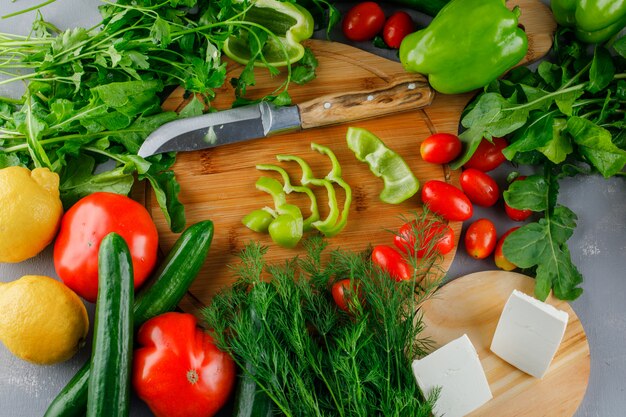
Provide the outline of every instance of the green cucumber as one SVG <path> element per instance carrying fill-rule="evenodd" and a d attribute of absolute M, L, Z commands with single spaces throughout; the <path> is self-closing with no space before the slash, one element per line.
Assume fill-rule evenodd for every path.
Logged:
<path fill-rule="evenodd" d="M 134 323 L 135 329 L 148 319 L 160 314 L 173 310 L 180 301 L 204 263 L 212 241 L 214 228 L 212 222 L 207 220 L 191 226 L 183 232 L 174 245 L 158 271 L 153 274 L 153 279 L 147 288 L 141 290 L 135 301 L 134 316 Z M 90 365 L 88 361 L 70 381 L 52 402 L 46 412 L 44 417 L 73 417 L 84 416 L 87 400 L 87 389 L 90 372 Z"/>
<path fill-rule="evenodd" d="M 233 417 L 269 417 L 274 416 L 273 403 L 267 394 L 258 387 L 252 375 L 253 370 L 251 364 L 246 363 L 246 370 L 240 375 L 237 387 Z"/>
<path fill-rule="evenodd" d="M 98 292 L 95 316 L 93 350 L 91 360 L 91 373 L 88 386 L 87 417 L 110 416 L 122 417 L 128 416 L 130 403 L 133 329 L 133 307 L 134 294 L 132 261 L 128 247 L 123 238 L 115 233 L 109 233 L 101 242 L 98 257 Z"/>
<path fill-rule="evenodd" d="M 254 378 L 255 371 L 251 363 L 246 362 L 239 379 L 235 396 L 235 401 L 233 417 L 270 417 L 275 415 L 273 407 L 273 402 L 269 396 L 258 386 Z M 261 323 L 255 309 L 250 308 L 250 318 L 256 329 L 260 329 Z"/>

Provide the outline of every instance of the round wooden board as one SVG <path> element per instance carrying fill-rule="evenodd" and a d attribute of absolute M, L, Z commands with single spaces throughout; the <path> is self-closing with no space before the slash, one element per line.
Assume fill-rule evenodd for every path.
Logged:
<path fill-rule="evenodd" d="M 476 417 L 569 417 L 574 415 L 584 396 L 588 382 L 590 370 L 590 350 L 584 330 L 576 314 L 567 302 L 550 297 L 547 302 L 569 314 L 569 320 L 563 340 L 545 376 L 541 380 L 530 376 L 504 361 L 491 352 L 489 348 L 502 310 L 513 289 L 532 295 L 534 290 L 534 280 L 522 274 L 502 271 L 487 271 L 470 274 L 454 280 L 443 286 L 432 299 L 423 304 L 425 330 L 423 335 L 432 338 L 438 347 L 465 334 L 470 338 L 478 353 L 494 398 L 469 416 Z"/>

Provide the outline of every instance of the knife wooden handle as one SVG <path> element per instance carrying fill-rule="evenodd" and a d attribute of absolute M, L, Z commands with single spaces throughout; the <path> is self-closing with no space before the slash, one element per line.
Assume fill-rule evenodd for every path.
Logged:
<path fill-rule="evenodd" d="M 434 92 L 430 87 L 426 79 L 420 74 L 411 74 L 407 73 L 395 78 L 389 85 L 378 89 L 354 92 L 331 94 L 307 101 L 298 105 L 303 129 L 349 122 L 417 109 L 429 105 L 434 97 Z"/>

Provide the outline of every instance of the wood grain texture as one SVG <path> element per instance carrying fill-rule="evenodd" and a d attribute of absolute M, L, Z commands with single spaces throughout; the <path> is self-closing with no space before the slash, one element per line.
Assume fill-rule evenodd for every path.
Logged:
<path fill-rule="evenodd" d="M 379 89 L 345 93 L 338 93 L 320 97 L 299 104 L 302 128 L 306 129 L 363 120 L 406 111 L 413 111 L 431 104 L 435 94 L 424 77 L 420 74 L 406 74 L 396 78 L 386 87 Z"/>
<path fill-rule="evenodd" d="M 576 314 L 567 302 L 550 298 L 546 302 L 569 313 L 569 320 L 563 340 L 545 376 L 539 380 L 519 370 L 498 357 L 489 350 L 502 309 L 514 289 L 533 295 L 535 279 L 517 273 L 501 271 L 485 271 L 464 276 L 444 285 L 433 298 L 423 305 L 425 328 L 424 336 L 432 338 L 437 347 L 466 334 L 475 346 L 486 374 L 494 398 L 469 416 L 476 417 L 569 417 L 574 415 L 584 396 L 587 387 L 590 371 L 590 350 L 583 327 Z"/>
<path fill-rule="evenodd" d="M 260 176 L 273 174 L 255 170 L 255 164 L 277 163 L 287 169 L 292 179 L 300 179 L 300 172 L 295 164 L 277 162 L 274 156 L 281 153 L 299 155 L 309 162 L 317 176 L 322 177 L 331 169 L 328 159 L 310 149 L 311 141 L 328 146 L 336 153 L 344 171 L 344 179 L 353 187 L 353 199 L 347 227 L 337 236 L 329 240 L 330 246 L 351 250 L 364 250 L 368 244 L 391 244 L 392 234 L 404 221 L 400 218 L 422 208 L 417 196 L 397 206 L 382 203 L 378 198 L 383 182 L 372 175 L 366 164 L 360 163 L 346 145 L 345 136 L 348 125 L 343 124 L 308 130 L 194 152 L 180 153 L 174 169 L 181 186 L 180 200 L 185 205 L 188 225 L 207 218 L 215 222 L 215 236 L 208 260 L 180 306 L 184 311 L 195 312 L 221 288 L 234 280 L 228 265 L 237 262 L 237 255 L 248 241 L 257 240 L 270 247 L 267 257 L 268 262 L 280 262 L 303 252 L 276 247 L 268 236 L 255 233 L 242 226 L 241 220 L 248 212 L 272 204 L 270 196 L 255 189 L 254 183 Z M 316 80 L 302 86 L 293 85 L 289 90 L 294 103 L 299 104 L 325 96 L 389 88 L 393 85 L 408 80 L 424 80 L 419 74 L 406 74 L 401 64 L 343 44 L 310 39 L 307 43 L 319 61 Z M 370 130 L 405 159 L 421 183 L 431 179 L 439 179 L 459 186 L 459 172 L 450 172 L 447 167 L 425 163 L 419 156 L 419 144 L 431 134 L 439 132 L 457 132 L 461 113 L 471 96 L 465 95 L 438 95 L 429 107 L 367 120 L 352 124 Z M 530 48 L 525 62 L 540 58 L 550 49 L 554 22 L 549 10 L 538 0 L 517 0 L 509 2 L 511 7 L 518 3 L 522 9 L 521 21 L 528 33 Z M 153 216 L 159 232 L 162 250 L 168 251 L 178 236 L 170 232 L 152 194 L 147 194 L 146 204 Z M 256 86 L 249 89 L 249 97 L 253 98 L 272 93 L 284 80 L 281 75 L 272 78 L 264 69 L 256 69 Z M 217 93 L 212 105 L 217 109 L 230 108 L 235 94 L 227 82 Z M 182 89 L 177 89 L 164 101 L 164 109 L 181 110 L 189 98 Z M 290 195 L 288 199 L 303 208 L 303 215 L 308 216 L 306 197 Z M 327 213 L 325 193 L 315 190 L 323 217 Z M 238 76 L 243 67 L 229 63 L 227 79 Z M 454 250 L 445 257 L 442 267 L 447 270 L 455 255 Z M 452 222 L 457 242 L 461 231 L 461 222 Z M 343 200 L 343 193 L 338 189 L 339 205 Z"/>

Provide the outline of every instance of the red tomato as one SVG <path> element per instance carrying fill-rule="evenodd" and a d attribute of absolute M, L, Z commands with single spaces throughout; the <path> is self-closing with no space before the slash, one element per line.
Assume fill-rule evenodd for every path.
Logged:
<path fill-rule="evenodd" d="M 157 230 L 148 212 L 142 205 L 127 197 L 119 194 L 99 192 L 90 195 L 80 200 L 66 212 L 62 219 L 59 233 L 54 246 L 54 260 L 55 270 L 64 283 L 87 301 L 95 302 L 97 297 L 98 283 L 98 253 L 101 240 L 112 231 L 122 236 L 128 245 L 131 254 L 134 273 L 134 287 L 138 287 L 146 280 L 156 263 L 158 244 L 158 235 Z"/>
<path fill-rule="evenodd" d="M 497 267 L 506 271 L 511 271 L 517 268 L 517 266 L 511 262 L 504 256 L 502 248 L 505 240 L 511 233 L 519 228 L 519 226 L 510 229 L 501 237 L 497 243 L 494 254 L 494 260 Z"/>
<path fill-rule="evenodd" d="M 472 223 L 467 230 L 465 238 L 465 247 L 468 254 L 477 259 L 483 259 L 489 256 L 494 251 L 497 240 L 497 235 L 495 226 L 489 219 L 481 218 Z"/>
<path fill-rule="evenodd" d="M 407 12 L 399 11 L 391 15 L 384 25 L 383 32 L 383 38 L 386 44 L 391 48 L 398 49 L 403 39 L 415 30 L 415 25 L 411 17 Z"/>
<path fill-rule="evenodd" d="M 418 225 L 414 221 L 409 223 L 405 223 L 400 229 L 398 234 L 394 236 L 394 243 L 396 247 L 405 253 L 409 250 L 413 256 L 415 253 L 416 244 L 419 243 L 417 254 L 418 259 L 426 256 L 430 256 L 432 252 L 444 255 L 450 252 L 454 247 L 454 231 L 446 224 L 439 222 L 425 223 Z M 438 239 L 434 244 L 430 242 L 436 237 Z M 416 236 L 420 241 L 416 242 Z"/>
<path fill-rule="evenodd" d="M 345 16 L 343 22 L 342 27 L 344 35 L 350 40 L 355 41 L 365 41 L 373 39 L 383 28 L 385 21 L 385 16 L 383 11 L 377 3 L 369 1 L 360 3 L 350 9 Z"/>
<path fill-rule="evenodd" d="M 386 272 L 396 281 L 401 281 L 410 280 L 412 277 L 412 273 L 411 268 L 400 253 L 391 247 L 386 245 L 377 245 L 372 252 L 372 259 L 375 265 L 376 265 Z"/>
<path fill-rule="evenodd" d="M 499 188 L 495 180 L 487 174 L 474 168 L 463 170 L 460 179 L 461 188 L 470 200 L 473 203 L 480 206 L 487 207 L 493 206 L 499 198 Z"/>
<path fill-rule="evenodd" d="M 154 317 L 143 324 L 137 335 L 137 341 L 140 347 L 134 351 L 132 381 L 134 390 L 141 399 L 146 402 L 155 415 L 161 417 L 209 417 L 215 415 L 228 400 L 236 379 L 236 369 L 233 359 L 226 353 L 217 348 L 211 336 L 196 325 L 196 318 L 190 314 L 171 312 Z"/>
<path fill-rule="evenodd" d="M 484 172 L 491 171 L 503 163 L 506 159 L 502 152 L 502 150 L 508 146 L 506 140 L 502 138 L 493 138 L 493 144 L 484 138 L 473 155 L 464 165 L 465 168 L 474 168 Z"/>
<path fill-rule="evenodd" d="M 344 279 L 334 283 L 331 290 L 332 296 L 337 306 L 343 311 L 350 312 L 350 305 L 355 303 L 352 298 L 354 294 L 359 294 L 357 298 L 362 299 L 359 287 L 356 283 L 351 284 L 351 279 Z"/>
<path fill-rule="evenodd" d="M 504 206 L 507 216 L 511 219 L 515 221 L 524 221 L 529 218 L 533 214 L 532 210 L 526 209 L 517 209 L 510 206 L 505 202 Z M 513 181 L 524 180 L 526 176 L 520 176 Z"/>
<path fill-rule="evenodd" d="M 450 162 L 456 158 L 460 153 L 462 149 L 462 144 L 457 135 L 446 133 L 438 133 L 430 136 L 423 141 L 420 147 L 420 153 L 423 160 L 430 163 L 441 164 L 445 164 Z"/>
<path fill-rule="evenodd" d="M 473 207 L 470 201 L 464 193 L 454 186 L 445 182 L 437 180 L 430 180 L 423 185 L 421 195 L 423 203 L 432 211 L 449 221 L 463 221 L 472 217 L 473 213 Z"/>

